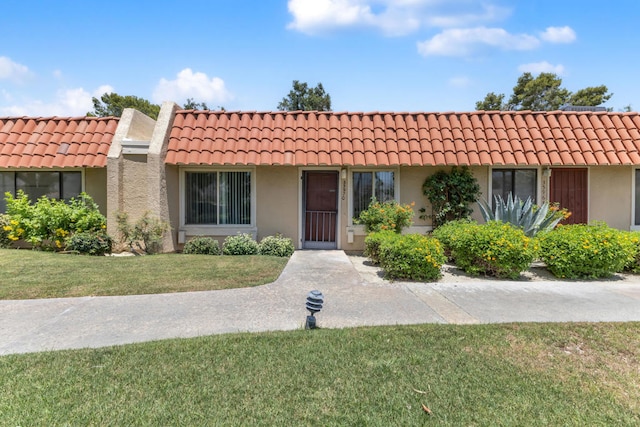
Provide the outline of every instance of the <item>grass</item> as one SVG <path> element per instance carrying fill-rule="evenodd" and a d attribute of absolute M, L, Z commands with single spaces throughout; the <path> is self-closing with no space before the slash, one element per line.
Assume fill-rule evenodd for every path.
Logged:
<path fill-rule="evenodd" d="M 288 259 L 268 256 L 216 256 L 173 254 L 133 257 L 95 257 L 26 250 L 0 249 L 0 270 L 3 276 L 0 288 L 0 299 L 23 299 L 65 297 L 146 294 L 225 289 L 260 285 L 274 281 L 280 274 Z"/>
<path fill-rule="evenodd" d="M 495 425 L 631 426 L 640 424 L 640 323 L 600 323 L 596 324 L 524 324 L 460 326 L 452 325 L 429 325 L 222 335 L 193 339 L 171 340 L 98 349 L 52 352 L 0 357 L 0 425 L 189 425 L 386 426 Z M 430 415 L 421 406 L 429 407 Z"/>

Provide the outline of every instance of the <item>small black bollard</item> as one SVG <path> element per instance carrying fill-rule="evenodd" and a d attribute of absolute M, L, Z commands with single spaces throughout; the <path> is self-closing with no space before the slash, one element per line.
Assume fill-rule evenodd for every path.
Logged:
<path fill-rule="evenodd" d="M 317 327 L 316 320 L 314 315 L 322 309 L 324 298 L 323 294 L 318 290 L 312 290 L 307 297 L 305 306 L 310 313 L 310 315 L 306 317 L 305 329 L 314 329 Z"/>

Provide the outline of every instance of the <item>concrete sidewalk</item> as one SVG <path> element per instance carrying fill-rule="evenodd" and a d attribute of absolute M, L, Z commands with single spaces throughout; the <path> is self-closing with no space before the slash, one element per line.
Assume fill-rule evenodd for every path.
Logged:
<path fill-rule="evenodd" d="M 307 314 L 304 305 L 308 291 L 319 289 L 325 295 L 325 308 L 316 316 L 319 326 L 326 328 L 400 324 L 445 323 L 467 324 L 500 322 L 577 321 L 640 321 L 640 281 L 628 280 L 572 282 L 552 281 L 501 281 L 480 279 L 431 283 L 389 282 L 380 278 L 377 269 L 367 265 L 362 257 L 348 257 L 343 251 L 296 251 L 276 282 L 261 287 L 201 292 L 113 297 L 92 297 L 34 300 L 0 301 L 0 355 L 40 351 L 105 346 L 162 339 L 237 332 L 251 332 L 302 329 Z"/>

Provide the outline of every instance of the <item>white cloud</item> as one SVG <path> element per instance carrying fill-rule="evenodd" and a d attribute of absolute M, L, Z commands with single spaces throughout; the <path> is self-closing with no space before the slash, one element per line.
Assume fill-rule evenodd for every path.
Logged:
<path fill-rule="evenodd" d="M 232 98 L 232 94 L 225 89 L 225 84 L 223 80 L 217 77 L 209 78 L 205 73 L 199 72 L 194 72 L 189 68 L 185 68 L 177 74 L 176 79 L 170 80 L 162 78 L 154 90 L 152 97 L 155 102 L 172 101 L 179 103 L 184 101 L 189 98 L 193 98 L 195 102 L 218 103 L 222 103 L 226 102 Z"/>
<path fill-rule="evenodd" d="M 288 9 L 293 18 L 287 27 L 308 34 L 316 34 L 340 28 L 367 27 L 380 30 L 387 35 L 394 36 L 409 34 L 425 26 L 445 27 L 475 25 L 479 23 L 485 23 L 505 18 L 510 13 L 507 9 L 488 4 L 464 0 L 452 0 L 446 1 L 434 0 L 288 0 Z"/>
<path fill-rule="evenodd" d="M 449 86 L 451 86 L 457 88 L 464 88 L 468 87 L 471 83 L 471 79 L 465 76 L 454 76 L 456 77 L 451 77 L 448 81 Z"/>
<path fill-rule="evenodd" d="M 112 86 L 108 85 L 102 85 L 93 91 L 92 96 L 98 98 L 105 94 L 109 94 L 114 92 L 114 88 Z"/>
<path fill-rule="evenodd" d="M 79 88 L 65 89 L 57 91 L 52 102 L 46 102 L 39 100 L 30 100 L 19 105 L 11 105 L 0 108 L 0 114 L 4 116 L 72 116 L 83 116 L 93 109 L 92 98 L 93 94 L 80 87 Z M 97 94 L 97 90 L 92 92 Z"/>
<path fill-rule="evenodd" d="M 306 33 L 312 34 L 327 28 L 332 28 L 347 27 L 361 24 L 371 22 L 373 18 L 370 7 L 365 2 L 357 0 L 289 0 L 288 5 L 289 12 L 293 15 L 294 19 L 287 27 L 293 29 Z"/>
<path fill-rule="evenodd" d="M 4 56 L 0 56 L 0 79 L 6 79 L 14 81 L 14 82 L 21 83 L 28 79 L 32 74 L 28 67 L 24 65 L 17 63 L 13 61 L 9 58 Z"/>
<path fill-rule="evenodd" d="M 543 72 L 548 73 L 553 73 L 559 75 L 563 75 L 565 70 L 564 66 L 560 64 L 556 65 L 551 64 L 546 61 L 541 61 L 541 62 L 525 64 L 520 65 L 517 69 L 521 72 L 529 72 L 533 74 L 538 74 Z"/>
<path fill-rule="evenodd" d="M 508 9 L 488 4 L 480 4 L 480 10 L 467 12 L 461 12 L 459 7 L 455 7 L 456 13 L 436 13 L 428 15 L 427 22 L 430 26 L 444 28 L 457 28 L 470 26 L 490 22 L 500 21 L 506 19 L 512 11 Z"/>
<path fill-rule="evenodd" d="M 571 43 L 576 40 L 576 33 L 572 28 L 568 26 L 562 27 L 548 27 L 540 36 L 543 40 L 552 43 Z"/>
<path fill-rule="evenodd" d="M 437 55 L 444 56 L 466 56 L 473 53 L 478 47 L 487 46 L 497 48 L 504 50 L 529 50 L 537 48 L 541 42 L 536 37 L 525 34 L 511 34 L 501 28 L 497 28 L 475 27 L 477 28 L 459 29 L 447 29 L 436 35 L 430 39 L 417 43 L 419 53 L 425 56 Z"/>

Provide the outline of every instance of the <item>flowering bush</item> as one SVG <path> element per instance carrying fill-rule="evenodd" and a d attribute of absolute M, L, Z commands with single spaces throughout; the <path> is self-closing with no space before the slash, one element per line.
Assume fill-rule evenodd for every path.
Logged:
<path fill-rule="evenodd" d="M 603 223 L 595 223 L 590 225 L 580 224 L 561 226 L 550 232 L 540 235 L 541 257 L 547 267 L 555 276 L 565 278 L 594 278 L 605 277 L 615 272 L 621 271 L 626 267 L 632 265 L 638 254 L 638 244 L 639 240 L 636 234 L 611 228 Z"/>
<path fill-rule="evenodd" d="M 380 249 L 382 245 L 390 243 L 394 240 L 401 236 L 393 231 L 389 230 L 384 230 L 378 232 L 370 233 L 366 236 L 364 241 L 365 245 L 364 254 L 366 256 L 375 264 L 380 264 Z"/>
<path fill-rule="evenodd" d="M 258 253 L 258 244 L 252 237 L 252 236 L 246 233 L 239 233 L 238 235 L 226 237 L 223 246 L 223 255 L 254 255 Z"/>
<path fill-rule="evenodd" d="M 220 255 L 221 252 L 218 241 L 210 237 L 202 236 L 195 236 L 186 242 L 183 248 L 183 253 L 187 254 Z"/>
<path fill-rule="evenodd" d="M 416 234 L 406 234 L 386 241 L 380 245 L 379 254 L 380 264 L 385 273 L 385 277 L 392 279 L 406 279 L 424 281 L 429 281 L 436 280 L 441 277 L 441 268 L 446 259 L 439 241 L 424 235 Z"/>
<path fill-rule="evenodd" d="M 10 221 L 11 221 L 8 215 L 0 214 L 0 248 L 8 248 L 14 240 L 9 236 L 14 237 L 11 233 L 13 229 Z"/>
<path fill-rule="evenodd" d="M 274 236 L 268 236 L 262 239 L 258 246 L 258 255 L 266 255 L 284 257 L 289 257 L 294 253 L 295 248 L 291 239 L 290 238 L 286 238 L 278 234 Z"/>
<path fill-rule="evenodd" d="M 411 225 L 414 214 L 413 209 L 414 203 L 402 205 L 394 201 L 379 202 L 373 197 L 371 202 L 366 210 L 362 211 L 358 219 L 357 223 L 364 224 L 367 232 L 376 232 L 386 230 L 390 230 L 400 234 L 402 229 Z"/>
<path fill-rule="evenodd" d="M 469 232 L 468 229 L 478 225 L 475 221 L 468 219 L 461 219 L 447 222 L 444 224 L 438 227 L 432 232 L 432 236 L 441 242 L 445 254 L 450 261 L 454 261 L 452 251 L 452 246 L 459 237 Z"/>
<path fill-rule="evenodd" d="M 538 246 L 535 239 L 528 238 L 522 230 L 505 223 L 494 221 L 483 224 L 470 224 L 463 227 L 464 232 L 457 233 L 449 243 L 456 265 L 468 273 L 476 275 L 481 274 L 493 276 L 500 278 L 518 278 L 521 272 L 529 268 L 531 263 L 537 254 Z"/>
<path fill-rule="evenodd" d="M 32 204 L 25 192 L 19 191 L 15 199 L 10 193 L 6 193 L 8 225 L 3 226 L 3 231 L 7 232 L 7 238 L 12 241 L 23 240 L 29 243 L 35 248 L 47 248 L 55 250 L 61 250 L 65 248 L 67 239 L 75 232 L 94 232 L 103 231 L 106 227 L 106 218 L 100 213 L 97 205 L 90 196 L 85 193 L 66 202 L 62 200 L 51 199 L 44 196 Z"/>

